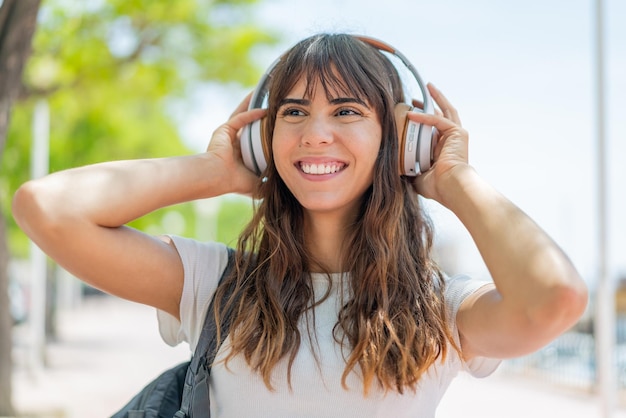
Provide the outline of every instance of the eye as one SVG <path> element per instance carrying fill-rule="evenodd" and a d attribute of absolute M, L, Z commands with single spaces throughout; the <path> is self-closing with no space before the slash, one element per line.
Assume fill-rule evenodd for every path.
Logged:
<path fill-rule="evenodd" d="M 280 114 L 284 117 L 291 117 L 304 116 L 304 112 L 301 110 L 297 108 L 286 108 L 282 110 L 281 110 Z"/>
<path fill-rule="evenodd" d="M 362 113 L 353 108 L 342 108 L 337 111 L 337 115 L 340 116 L 360 116 L 361 114 Z"/>

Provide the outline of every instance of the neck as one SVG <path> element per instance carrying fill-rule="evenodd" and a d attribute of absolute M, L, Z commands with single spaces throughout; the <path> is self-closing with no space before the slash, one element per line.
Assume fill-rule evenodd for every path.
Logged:
<path fill-rule="evenodd" d="M 343 263 L 342 261 L 344 242 L 346 235 L 347 226 L 352 219 L 348 222 L 345 215 L 313 213 L 309 212 L 305 216 L 305 237 L 307 249 L 314 259 L 319 262 L 320 266 L 312 266 L 313 271 L 320 271 L 327 270 L 330 272 L 341 272 Z"/>

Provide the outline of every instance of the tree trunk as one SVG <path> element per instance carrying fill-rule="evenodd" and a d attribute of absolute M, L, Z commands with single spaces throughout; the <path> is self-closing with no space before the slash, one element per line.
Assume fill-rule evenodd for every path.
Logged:
<path fill-rule="evenodd" d="M 3 153 L 10 115 L 10 109 L 20 90 L 24 65 L 31 51 L 31 42 L 35 29 L 40 0 L 3 0 L 0 7 L 0 160 Z M 8 293 L 8 265 L 9 257 L 6 232 L 5 214 L 0 213 L 0 416 L 13 416 L 15 413 L 12 402 L 12 387 L 11 383 L 12 371 L 12 321 L 10 315 Z"/>

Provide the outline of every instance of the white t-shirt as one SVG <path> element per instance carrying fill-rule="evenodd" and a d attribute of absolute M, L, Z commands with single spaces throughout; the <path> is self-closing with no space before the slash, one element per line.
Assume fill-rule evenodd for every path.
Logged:
<path fill-rule="evenodd" d="M 287 380 L 287 361 L 282 361 L 274 368 L 272 378 L 273 391 L 268 390 L 259 374 L 250 370 L 242 356 L 231 359 L 227 368 L 218 361 L 212 368 L 210 384 L 211 417 L 218 418 L 270 417 L 274 418 L 369 417 L 396 417 L 433 418 L 438 404 L 449 384 L 459 371 L 465 370 L 477 377 L 487 376 L 496 369 L 500 361 L 496 359 L 476 358 L 464 363 L 453 348 L 449 349 L 445 362 L 436 361 L 421 379 L 416 393 L 408 389 L 404 394 L 393 392 L 385 393 L 373 384 L 367 397 L 363 396 L 363 386 L 357 370 L 347 377 L 348 391 L 342 387 L 341 378 L 345 367 L 344 354 L 333 338 L 332 330 L 337 320 L 340 298 L 337 292 L 331 292 L 330 296 L 315 309 L 315 336 L 313 342 L 309 341 L 305 318 L 301 323 L 302 343 L 292 367 L 290 390 Z M 173 345 L 187 341 L 192 352 L 197 344 L 207 309 L 228 258 L 226 245 L 218 243 L 203 243 L 190 239 L 173 236 L 173 240 L 180 255 L 184 268 L 184 283 L 180 312 L 181 321 L 162 311 L 158 311 L 159 331 L 166 344 Z M 454 318 L 462 300 L 486 283 L 460 276 L 448 279 L 445 294 L 449 318 Z M 316 298 L 322 296 L 329 285 L 325 276 L 312 274 Z M 223 357 L 229 342 L 228 338 L 216 356 L 218 360 Z M 453 333 L 458 340 L 457 326 L 453 323 Z M 341 280 L 341 274 L 333 275 L 333 281 Z"/>

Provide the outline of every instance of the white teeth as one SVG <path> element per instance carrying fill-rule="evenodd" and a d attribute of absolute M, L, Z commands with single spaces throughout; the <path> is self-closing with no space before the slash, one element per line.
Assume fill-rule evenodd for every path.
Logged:
<path fill-rule="evenodd" d="M 307 174 L 327 174 L 334 173 L 340 170 L 343 166 L 343 164 L 338 165 L 333 163 L 334 164 L 307 164 L 303 163 L 300 165 L 303 172 Z"/>

